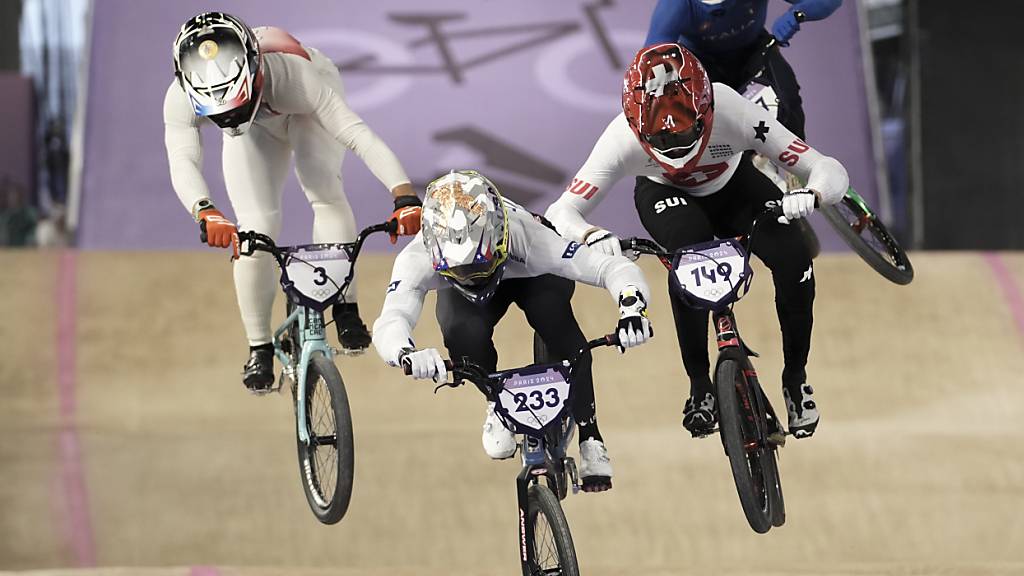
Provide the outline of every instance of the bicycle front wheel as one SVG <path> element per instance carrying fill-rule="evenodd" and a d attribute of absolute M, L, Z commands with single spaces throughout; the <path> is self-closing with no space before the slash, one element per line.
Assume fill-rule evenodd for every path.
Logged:
<path fill-rule="evenodd" d="M 734 359 L 723 359 L 717 368 L 715 381 L 719 406 L 720 431 L 744 514 L 751 528 L 758 533 L 766 533 L 772 526 L 772 493 L 778 484 L 773 451 L 759 440 L 758 429 L 763 430 L 766 425 L 764 416 L 754 410 L 755 403 L 740 363 Z"/>
<path fill-rule="evenodd" d="M 833 206 L 822 206 L 821 212 L 848 246 L 852 249 L 873 269 L 887 279 L 899 285 L 909 284 L 914 279 L 914 270 L 906 253 L 880 220 L 861 206 L 852 198 L 845 196 L 841 202 Z"/>
<path fill-rule="evenodd" d="M 340 374 L 334 363 L 321 353 L 314 353 L 307 368 L 305 400 L 307 420 L 304 424 L 311 440 L 308 444 L 297 438 L 298 456 L 304 491 L 311 510 L 320 522 L 327 524 L 337 523 L 346 513 L 351 497 L 354 469 L 354 452 L 351 416 L 346 391 Z"/>
<path fill-rule="evenodd" d="M 527 520 L 533 527 L 533 541 L 527 543 L 528 562 L 532 574 L 543 575 L 579 576 L 579 568 L 573 543 L 566 518 L 557 498 L 549 488 L 540 484 L 535 484 L 528 490 L 528 501 Z"/>

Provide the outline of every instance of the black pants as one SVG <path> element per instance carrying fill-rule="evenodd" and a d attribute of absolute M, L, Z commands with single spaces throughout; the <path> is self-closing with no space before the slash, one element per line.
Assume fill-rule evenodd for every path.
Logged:
<path fill-rule="evenodd" d="M 745 157 L 733 176 L 723 189 L 707 197 L 695 198 L 676 188 L 659 184 L 645 178 L 636 178 L 635 203 L 642 224 L 656 242 L 670 250 L 714 239 L 748 234 L 754 219 L 767 205 L 781 199 L 781 191 Z M 776 308 L 782 332 L 785 364 L 782 378 L 784 386 L 793 387 L 804 383 L 812 327 L 815 284 L 811 267 L 811 254 L 797 226 L 781 224 L 771 217 L 760 219 L 753 241 L 753 251 L 772 272 L 776 295 Z M 691 382 L 691 393 L 701 395 L 711 391 L 710 368 L 708 353 L 708 311 L 691 309 L 672 295 L 672 307 L 683 363 Z"/>
<path fill-rule="evenodd" d="M 497 370 L 498 355 L 493 343 L 493 330 L 513 302 L 523 311 L 529 324 L 543 340 L 553 361 L 572 358 L 587 342 L 574 316 L 571 305 L 575 284 L 570 280 L 551 275 L 537 277 L 506 279 L 502 281 L 494 297 L 481 306 L 467 300 L 452 289 L 438 290 L 436 314 L 450 358 L 466 358 L 492 372 Z M 591 364 L 591 356 L 588 351 L 577 365 L 571 390 L 571 407 L 574 418 L 581 426 L 581 441 L 584 427 L 595 426 L 595 405 Z M 523 345 L 532 346 L 532 339 Z"/>
<path fill-rule="evenodd" d="M 777 44 L 761 56 L 762 48 L 768 36 L 768 32 L 764 32 L 761 37 L 748 48 L 732 53 L 720 55 L 698 55 L 713 82 L 721 82 L 738 90 L 760 71 L 763 65 L 766 80 L 775 90 L 779 100 L 778 118 L 783 125 L 801 139 L 805 139 L 805 119 L 799 85 L 794 72 L 783 56 Z"/>

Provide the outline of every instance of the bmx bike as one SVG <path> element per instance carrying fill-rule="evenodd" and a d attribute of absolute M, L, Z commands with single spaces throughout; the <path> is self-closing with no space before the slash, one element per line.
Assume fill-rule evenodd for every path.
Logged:
<path fill-rule="evenodd" d="M 354 450 L 351 414 L 343 379 L 334 361 L 335 353 L 326 340 L 324 311 L 342 298 L 353 278 L 355 263 L 366 238 L 375 232 L 393 232 L 394 221 L 369 227 L 360 232 L 355 242 L 278 247 L 269 236 L 249 231 L 239 232 L 240 254 L 249 256 L 258 251 L 271 253 L 281 269 L 280 284 L 287 298 L 287 317 L 274 332 L 273 342 L 275 355 L 284 367 L 277 381 L 267 392 L 280 391 L 287 380 L 291 390 L 296 417 L 297 450 L 303 489 L 309 506 L 318 520 L 326 525 L 341 521 L 347 511 L 351 497 L 354 469 Z"/>
<path fill-rule="evenodd" d="M 579 489 L 579 478 L 574 459 L 566 454 L 574 434 L 575 424 L 568 405 L 574 371 L 580 360 L 594 348 L 618 345 L 618 337 L 613 334 L 589 341 L 572 359 L 556 363 L 536 364 L 520 368 L 500 371 L 493 374 L 467 360 L 445 361 L 452 375 L 452 382 L 440 384 L 435 391 L 445 387 L 457 387 L 470 380 L 495 407 L 495 411 L 505 426 L 521 436 L 520 444 L 523 466 L 516 479 L 518 508 L 519 554 L 523 576 L 578 576 L 580 572 L 573 542 L 567 520 L 560 504 L 570 490 L 576 494 Z M 412 368 L 405 366 L 406 374 L 410 374 Z"/>
<path fill-rule="evenodd" d="M 691 307 L 711 310 L 719 354 L 714 371 L 713 386 L 719 413 L 719 425 L 702 436 L 719 432 L 745 517 L 754 532 L 764 533 L 785 523 L 785 507 L 778 464 L 778 451 L 785 443 L 786 431 L 759 383 L 751 358 L 758 356 L 741 337 L 733 307 L 749 290 L 753 275 L 749 262 L 751 242 L 760 218 L 781 215 L 781 208 L 775 207 L 762 212 L 753 222 L 750 233 L 745 238 L 716 240 L 683 247 L 672 254 L 651 240 L 634 238 L 620 240 L 623 251 L 657 256 L 669 271 L 675 296 Z"/>

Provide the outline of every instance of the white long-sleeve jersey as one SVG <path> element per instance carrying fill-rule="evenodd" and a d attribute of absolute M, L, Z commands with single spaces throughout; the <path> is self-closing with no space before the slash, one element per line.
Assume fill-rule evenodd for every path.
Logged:
<path fill-rule="evenodd" d="M 607 255 L 563 238 L 539 221 L 525 209 L 506 200 L 510 234 L 505 278 L 533 277 L 545 274 L 551 274 L 607 289 L 616 303 L 620 292 L 628 283 L 636 286 L 646 298 L 649 293 L 647 284 L 639 267 L 625 257 Z M 427 291 L 439 289 L 450 289 L 444 279 L 433 270 L 431 257 L 423 242 L 422 234 L 418 234 L 401 252 L 396 259 L 381 313 L 373 325 L 373 343 L 378 353 L 385 362 L 397 366 L 400 352 L 407 347 L 414 347 L 412 332 L 418 321 Z"/>
<path fill-rule="evenodd" d="M 390 190 L 399 185 L 411 182 L 395 155 L 346 104 L 341 93 L 332 88 L 325 78 L 325 72 L 337 76 L 337 71 L 332 62 L 316 49 L 300 45 L 278 29 L 256 29 L 256 33 L 269 35 L 270 41 L 265 43 L 262 36 L 264 77 L 263 100 L 254 123 L 280 131 L 282 117 L 293 115 L 312 115 L 337 141 L 355 152 L 377 178 Z M 164 102 L 165 141 L 173 187 L 185 208 L 191 211 L 198 201 L 211 195 L 202 173 L 202 150 L 199 127 L 203 118 L 197 117 L 183 89 L 175 80 L 167 90 Z M 247 138 L 246 133 L 236 138 Z"/>
<path fill-rule="evenodd" d="M 594 147 L 590 155 L 560 198 L 548 208 L 545 214 L 563 236 L 582 243 L 584 233 L 594 227 L 584 219 L 620 179 L 629 176 L 644 176 L 663 184 L 676 187 L 693 196 L 700 197 L 716 193 L 724 187 L 738 167 L 744 151 L 753 150 L 765 156 L 781 168 L 795 174 L 820 194 L 822 203 L 829 205 L 840 201 L 849 186 L 847 171 L 839 162 L 814 150 L 782 125 L 769 111 L 746 99 L 730 87 L 714 82 L 715 114 L 708 143 L 698 158 L 696 167 L 687 173 L 669 174 L 646 153 L 621 112 L 608 126 Z"/>

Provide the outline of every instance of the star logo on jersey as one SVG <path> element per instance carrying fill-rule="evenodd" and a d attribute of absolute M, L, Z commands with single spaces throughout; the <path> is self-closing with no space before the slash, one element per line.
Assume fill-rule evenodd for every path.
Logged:
<path fill-rule="evenodd" d="M 766 142 L 766 136 L 770 129 L 762 119 L 757 126 L 753 127 L 755 134 L 755 139 L 759 140 L 764 143 Z"/>

